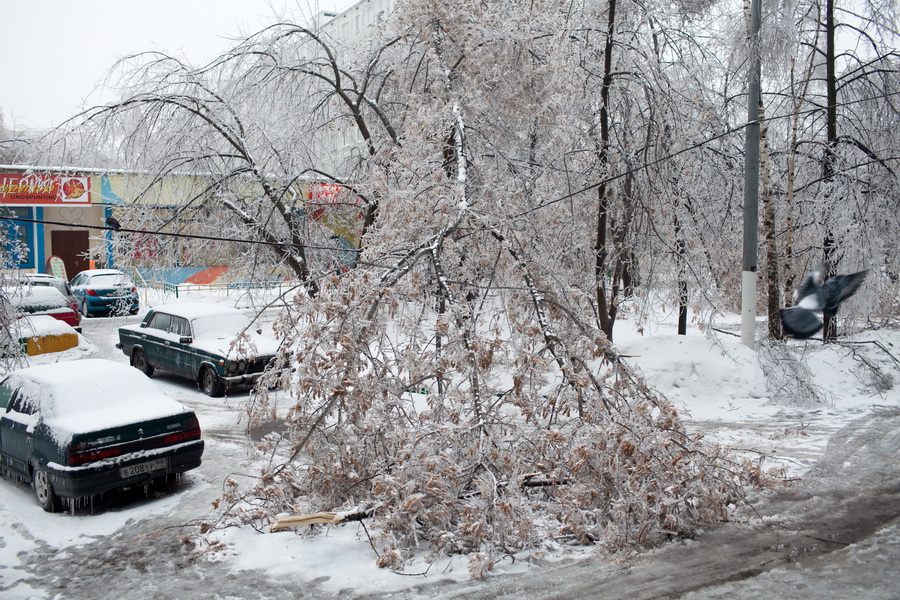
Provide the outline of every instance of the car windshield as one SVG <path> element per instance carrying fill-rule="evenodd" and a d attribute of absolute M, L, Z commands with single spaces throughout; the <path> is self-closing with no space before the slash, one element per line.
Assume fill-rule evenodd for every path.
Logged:
<path fill-rule="evenodd" d="M 69 291 L 67 282 L 60 280 L 42 279 L 34 278 L 29 280 L 30 285 L 42 287 L 46 286 L 55 288 L 64 294 L 68 294 Z"/>
<path fill-rule="evenodd" d="M 195 339 L 215 339 L 232 338 L 236 337 L 238 333 L 249 327 L 251 322 L 247 316 L 241 313 L 234 314 L 221 314 L 206 316 L 202 316 L 192 319 L 193 334 Z"/>
<path fill-rule="evenodd" d="M 90 278 L 88 285 L 98 288 L 109 287 L 113 287 L 123 285 L 131 285 L 130 281 L 122 274 L 113 274 L 108 274 L 96 275 Z"/>

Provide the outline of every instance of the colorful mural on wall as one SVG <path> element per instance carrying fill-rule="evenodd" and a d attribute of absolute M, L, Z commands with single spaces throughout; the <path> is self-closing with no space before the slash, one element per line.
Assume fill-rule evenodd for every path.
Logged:
<path fill-rule="evenodd" d="M 0 223 L 8 229 L 8 238 L 18 240 L 20 249 L 15 257 L 19 268 L 41 268 L 52 247 L 51 236 L 62 230 L 85 230 L 82 226 L 102 228 L 109 217 L 121 217 L 125 208 L 137 205 L 145 207 L 143 214 L 168 224 L 176 214 L 181 233 L 201 234 L 202 210 L 209 210 L 207 203 L 214 193 L 208 178 L 189 175 L 158 178 L 137 174 L 44 173 L 36 174 L 23 167 L 19 172 L 0 172 Z M 297 199 L 296 213 L 317 227 L 313 239 L 329 240 L 335 249 L 319 256 L 326 268 L 336 273 L 345 272 L 354 266 L 359 246 L 363 212 L 361 200 L 343 186 L 302 180 L 292 185 L 292 193 Z M 189 242 L 180 243 L 153 235 L 153 227 L 147 227 L 150 231 L 143 233 L 128 233 L 128 250 L 137 263 L 150 267 L 167 250 L 176 258 L 165 278 L 173 283 L 183 283 L 189 279 L 214 281 L 227 271 L 217 265 L 222 258 L 194 256 Z M 106 266 L 114 266 L 112 231 L 100 233 L 101 247 L 97 246 L 97 232 L 84 241 L 84 247 L 68 251 L 102 258 Z M 242 201 L 253 202 L 261 193 L 249 180 L 241 194 L 241 182 L 233 182 Z M 180 211 L 191 205 L 201 212 L 201 218 Z"/>

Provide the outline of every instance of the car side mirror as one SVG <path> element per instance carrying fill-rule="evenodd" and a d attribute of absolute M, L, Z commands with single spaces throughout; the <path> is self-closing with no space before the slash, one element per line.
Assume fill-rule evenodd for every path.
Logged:
<path fill-rule="evenodd" d="M 141 322 L 140 325 L 141 328 L 145 328 L 147 327 L 147 323 L 145 322 Z"/>
<path fill-rule="evenodd" d="M 180 337 L 179 342 L 181 344 L 191 344 L 193 340 L 192 341 L 192 337 L 188 336 L 184 336 Z"/>

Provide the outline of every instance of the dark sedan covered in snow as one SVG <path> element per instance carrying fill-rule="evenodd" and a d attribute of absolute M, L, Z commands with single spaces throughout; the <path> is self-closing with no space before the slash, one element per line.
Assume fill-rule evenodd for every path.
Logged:
<path fill-rule="evenodd" d="M 222 305 L 181 302 L 158 307 L 148 311 L 140 325 L 120 326 L 118 347 L 130 358 L 131 364 L 149 376 L 158 368 L 179 374 L 196 382 L 202 391 L 212 397 L 222 396 L 228 387 L 240 384 L 252 384 L 260 378 L 268 365 L 274 360 L 279 345 L 275 340 L 264 337 L 253 326 L 250 318 L 238 309 Z"/>
<path fill-rule="evenodd" d="M 0 382 L 0 459 L 8 475 L 31 482 L 39 504 L 47 511 L 57 511 L 68 501 L 97 496 L 111 490 L 168 478 L 199 466 L 204 448 L 199 422 L 194 412 L 169 397 L 144 375 L 125 365 L 102 359 L 86 359 L 31 367 L 12 372 Z"/>

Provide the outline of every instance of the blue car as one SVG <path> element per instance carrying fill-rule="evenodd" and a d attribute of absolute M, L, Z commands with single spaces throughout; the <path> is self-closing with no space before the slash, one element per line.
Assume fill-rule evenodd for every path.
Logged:
<path fill-rule="evenodd" d="M 127 275 L 121 271 L 113 269 L 96 269 L 79 272 L 69 283 L 77 301 L 78 308 L 85 317 L 114 315 L 137 314 L 139 310 L 139 297 L 136 286 Z"/>

